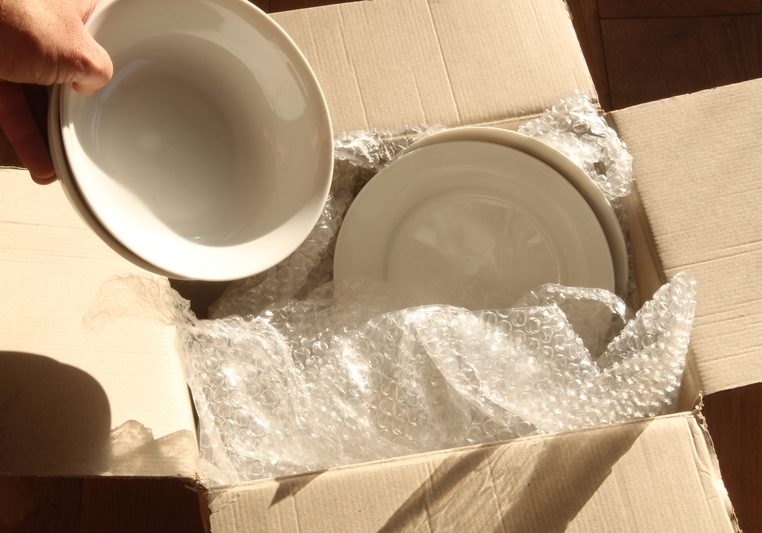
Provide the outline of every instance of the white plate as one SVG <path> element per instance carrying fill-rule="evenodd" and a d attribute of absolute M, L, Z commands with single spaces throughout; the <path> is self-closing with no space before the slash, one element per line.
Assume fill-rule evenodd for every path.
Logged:
<path fill-rule="evenodd" d="M 615 276 L 611 253 L 606 236 L 596 215 L 586 200 L 566 178 L 544 162 L 522 151 L 496 143 L 472 141 L 444 141 L 414 149 L 377 174 L 363 189 L 351 206 L 339 234 L 335 252 L 334 277 L 339 283 L 350 280 L 384 281 L 421 304 L 436 303 L 457 305 L 474 309 L 508 307 L 527 291 L 543 283 L 560 283 L 564 285 L 615 289 Z"/>
<path fill-rule="evenodd" d="M 626 296 L 629 278 L 629 261 L 626 241 L 620 224 L 612 206 L 586 172 L 560 152 L 538 140 L 516 132 L 494 127 L 471 126 L 456 128 L 437 133 L 419 140 L 408 148 L 407 152 L 441 142 L 456 141 L 472 141 L 491 142 L 514 148 L 536 157 L 553 168 L 567 179 L 586 200 L 596 214 L 606 236 L 614 262 L 616 293 L 622 296 Z"/>

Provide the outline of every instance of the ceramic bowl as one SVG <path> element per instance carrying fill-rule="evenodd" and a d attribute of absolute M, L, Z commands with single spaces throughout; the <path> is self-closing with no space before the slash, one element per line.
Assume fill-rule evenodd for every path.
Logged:
<path fill-rule="evenodd" d="M 74 179 L 64 150 L 62 142 L 59 116 L 60 112 L 60 86 L 55 86 L 51 91 L 50 106 L 47 123 L 48 139 L 52 161 L 57 175 L 70 202 L 84 222 L 113 250 L 124 258 L 146 270 L 165 276 L 172 276 L 172 274 L 161 270 L 136 255 L 114 238 L 100 223 L 84 201 Z"/>
<path fill-rule="evenodd" d="M 261 272 L 283 260 L 303 242 L 319 217 L 328 194 L 333 166 L 333 138 L 326 102 L 312 70 L 292 40 L 266 14 L 244 0 L 111 0 L 98 5 L 86 27 L 109 53 L 114 63 L 113 80 L 95 96 L 81 96 L 68 87 L 61 90 L 60 113 L 61 138 L 74 188 L 69 195 L 77 195 L 105 232 L 137 257 L 173 277 L 220 281 L 245 277 Z"/>

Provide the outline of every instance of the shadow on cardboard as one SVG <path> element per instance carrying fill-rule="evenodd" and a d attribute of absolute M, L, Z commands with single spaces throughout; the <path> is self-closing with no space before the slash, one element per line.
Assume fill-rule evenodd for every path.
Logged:
<path fill-rule="evenodd" d="M 109 460 L 110 408 L 105 391 L 93 377 L 81 370 L 41 355 L 0 350 L 0 472 L 8 474 L 49 475 L 72 475 L 98 472 L 105 468 Z"/>
<path fill-rule="evenodd" d="M 431 529 L 468 529 L 473 517 L 500 512 L 498 531 L 547 532 L 565 530 L 570 523 L 609 475 L 617 461 L 628 451 L 649 424 L 624 424 L 615 430 L 604 429 L 588 431 L 583 437 L 580 433 L 563 435 L 524 447 L 518 442 L 508 450 L 499 446 L 490 446 L 453 456 L 444 461 L 389 519 L 380 531 L 387 532 L 414 529 L 427 523 Z M 465 481 L 479 469 L 483 472 L 475 476 L 476 484 Z M 474 498 L 464 497 L 463 490 L 474 490 Z M 484 497 L 485 489 L 495 497 Z M 446 517 L 448 524 L 436 523 Z"/>

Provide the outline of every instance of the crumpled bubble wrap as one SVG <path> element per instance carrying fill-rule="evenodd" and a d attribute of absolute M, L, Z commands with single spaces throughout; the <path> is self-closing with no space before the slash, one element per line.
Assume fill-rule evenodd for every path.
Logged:
<path fill-rule="evenodd" d="M 446 130 L 444 126 L 435 125 L 433 126 L 410 127 L 401 132 L 395 133 L 387 131 L 346 132 L 339 135 L 335 142 L 335 159 L 339 161 L 346 161 L 356 168 L 369 169 L 377 171 L 386 166 L 395 159 L 397 155 L 415 141 L 432 134 Z"/>
<path fill-rule="evenodd" d="M 519 132 L 538 139 L 561 152 L 586 171 L 610 202 L 629 195 L 633 180 L 632 169 L 632 158 L 623 142 L 600 114 L 587 95 L 578 94 L 562 100 L 537 118 L 519 127 Z"/>
<path fill-rule="evenodd" d="M 575 429 L 648 417 L 663 413 L 674 401 L 683 372 L 695 302 L 693 281 L 681 273 L 655 295 L 600 353 L 591 353 L 562 309 L 575 306 L 578 319 L 585 320 L 585 305 L 597 316 L 601 307 L 609 310 L 609 320 L 623 319 L 611 309 L 626 309 L 617 297 L 603 291 L 544 286 L 524 300 L 533 304 L 505 310 L 472 311 L 455 307 L 436 305 L 400 309 L 388 290 L 325 285 L 305 299 L 282 302 L 255 316 L 184 322 L 179 328 L 182 354 L 199 416 L 204 474 L 212 484 L 228 484 L 252 479 L 321 470 L 328 467 L 528 435 Z"/>
<path fill-rule="evenodd" d="M 281 264 L 256 277 L 232 283 L 210 310 L 211 320 L 196 320 L 183 300 L 166 289 L 150 289 L 138 283 L 143 307 L 164 305 L 163 319 L 177 325 L 179 347 L 198 412 L 202 476 L 209 485 L 230 484 L 252 479 L 321 470 L 328 467 L 471 444 L 619 422 L 661 414 L 674 402 L 682 376 L 695 304 L 694 281 L 680 273 L 633 317 L 620 297 L 602 290 L 545 285 L 530 293 L 515 308 L 477 311 L 441 305 L 411 307 L 405 296 L 382 286 L 336 286 L 332 281 L 332 259 L 337 233 L 351 201 L 366 182 L 415 140 L 444 128 L 432 125 L 399 132 L 357 132 L 340 135 L 336 144 L 336 164 L 330 196 L 320 220 L 303 245 Z M 559 149 L 586 170 L 613 205 L 628 193 L 632 180 L 631 156 L 586 96 L 577 95 L 563 101 L 519 130 Z"/>

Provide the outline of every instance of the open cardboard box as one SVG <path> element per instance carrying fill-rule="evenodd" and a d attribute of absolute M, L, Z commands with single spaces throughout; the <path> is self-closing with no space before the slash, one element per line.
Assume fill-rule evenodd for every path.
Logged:
<path fill-rule="evenodd" d="M 637 278 L 643 300 L 664 280 L 682 270 L 699 280 L 699 304 L 678 413 L 644 421 L 401 458 L 208 491 L 213 531 L 503 530 L 520 531 L 732 531 L 736 526 L 709 438 L 694 407 L 699 396 L 762 381 L 762 283 L 762 221 L 757 212 L 762 196 L 757 177 L 762 161 L 758 144 L 762 128 L 762 81 L 755 81 L 623 109 L 607 115 L 634 154 L 638 191 L 630 203 Z M 173 476 L 196 481 L 197 446 L 192 407 L 175 347 L 173 328 L 152 318 L 128 317 L 93 326 L 82 322 L 105 280 L 138 271 L 105 246 L 77 217 L 59 187 L 38 188 L 20 170 L 1 169 L 0 186 L 0 279 L 6 312 L 0 326 L 0 473 L 54 476 Z M 563 0 L 479 0 L 377 0 L 284 13 L 275 16 L 305 52 L 326 91 L 336 132 L 423 124 L 517 126 L 576 90 L 596 94 Z"/>

